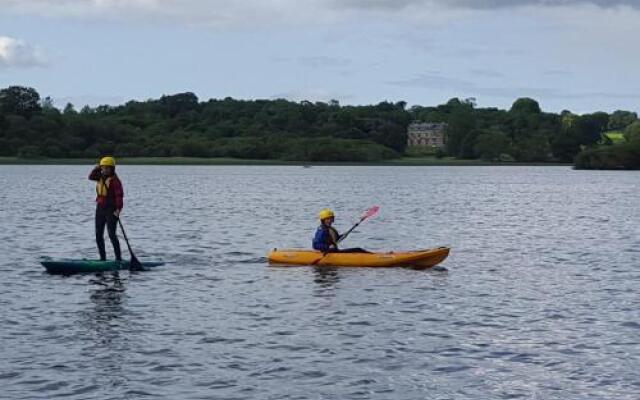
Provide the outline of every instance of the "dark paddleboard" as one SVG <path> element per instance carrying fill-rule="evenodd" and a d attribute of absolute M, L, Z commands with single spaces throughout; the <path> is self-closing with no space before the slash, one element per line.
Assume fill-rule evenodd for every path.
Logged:
<path fill-rule="evenodd" d="M 48 273 L 55 274 L 60 274 L 67 275 L 79 273 L 92 273 L 112 271 L 127 270 L 130 268 L 130 260 L 119 261 L 111 260 L 105 261 L 85 259 L 64 259 L 42 258 L 41 263 Z M 158 261 L 140 261 L 144 269 L 164 265 L 164 262 Z"/>

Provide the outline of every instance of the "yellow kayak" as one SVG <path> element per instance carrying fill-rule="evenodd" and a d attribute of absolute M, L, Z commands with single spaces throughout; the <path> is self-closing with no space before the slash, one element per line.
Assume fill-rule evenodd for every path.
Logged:
<path fill-rule="evenodd" d="M 278 265 L 310 265 L 333 266 L 360 267 L 400 267 L 427 268 L 432 267 L 440 263 L 447 258 L 450 249 L 446 247 L 439 247 L 439 248 L 410 251 L 378 253 L 323 253 L 319 251 L 302 249 L 275 249 L 269 253 L 268 258 L 270 263 Z"/>

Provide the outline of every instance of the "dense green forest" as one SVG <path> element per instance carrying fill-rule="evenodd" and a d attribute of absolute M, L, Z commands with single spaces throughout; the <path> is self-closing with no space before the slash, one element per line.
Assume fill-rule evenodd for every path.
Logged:
<path fill-rule="evenodd" d="M 406 128 L 412 120 L 447 123 L 447 146 L 435 155 L 496 161 L 545 162 L 575 162 L 582 168 L 640 168 L 640 124 L 636 113 L 625 111 L 577 115 L 565 110 L 559 114 L 542 112 L 537 102 L 528 98 L 517 99 L 509 110 L 476 107 L 473 99 L 451 99 L 445 104 L 433 107 L 414 106 L 408 109 L 405 102 L 387 102 L 364 106 L 342 106 L 337 102 L 293 102 L 285 100 L 238 100 L 230 98 L 201 101 L 192 93 L 181 93 L 141 102 L 135 100 L 119 106 L 85 107 L 78 111 L 70 103 L 62 110 L 55 108 L 50 97 L 41 98 L 34 88 L 11 86 L 0 91 L 0 155 L 27 158 L 94 158 L 106 154 L 130 157 L 225 157 L 303 161 L 377 161 L 401 157 L 412 153 L 406 149 Z"/>
<path fill-rule="evenodd" d="M 619 143 L 593 147 L 585 149 L 576 156 L 575 161 L 575 167 L 579 169 L 640 169 L 640 122 L 635 122 L 625 129 L 625 140 Z"/>

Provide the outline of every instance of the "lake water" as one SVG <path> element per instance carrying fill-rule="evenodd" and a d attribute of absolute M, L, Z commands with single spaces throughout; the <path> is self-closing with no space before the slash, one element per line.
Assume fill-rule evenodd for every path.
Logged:
<path fill-rule="evenodd" d="M 38 257 L 96 257 L 93 229 L 94 185 L 86 179 L 90 166 L 0 166 L 0 399 L 10 399 L 426 399 L 640 399 L 640 172 L 575 171 L 565 167 L 286 167 L 267 166 L 193 167 L 122 166 L 118 169 L 126 191 L 123 221 L 138 258 L 164 259 L 168 264 L 152 271 L 101 278 L 86 274 L 67 277 L 46 275 Z M 319 209 L 329 206 L 336 210 L 338 230 L 345 230 L 371 205 L 381 205 L 381 214 L 364 223 L 344 244 L 382 250 L 451 246 L 452 252 L 443 269 L 420 271 L 404 269 L 330 269 L 267 267 L 266 252 L 275 247 L 309 247 Z"/>

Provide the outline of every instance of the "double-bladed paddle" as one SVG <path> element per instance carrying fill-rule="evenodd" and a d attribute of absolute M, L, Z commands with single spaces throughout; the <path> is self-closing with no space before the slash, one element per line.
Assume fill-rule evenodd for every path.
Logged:
<path fill-rule="evenodd" d="M 336 244 L 342 241 L 356 228 L 364 221 L 369 218 L 377 214 L 380 208 L 379 206 L 372 206 L 361 216 L 360 220 L 353 225 L 347 232 L 339 237 Z M 311 265 L 316 265 L 330 252 L 325 252 L 321 257 L 314 261 Z"/>
<path fill-rule="evenodd" d="M 375 215 L 378 213 L 380 207 L 378 206 L 374 206 L 370 208 L 362 215 L 362 216 L 360 220 L 351 227 L 346 233 L 342 235 L 338 238 L 337 243 L 339 243 L 342 241 L 356 228 L 366 219 Z"/>
<path fill-rule="evenodd" d="M 131 257 L 130 264 L 130 270 L 133 271 L 138 271 L 143 270 L 142 265 L 135 255 L 134 254 L 127 237 L 126 233 L 119 217 L 118 218 L 118 222 L 120 226 Z"/>

